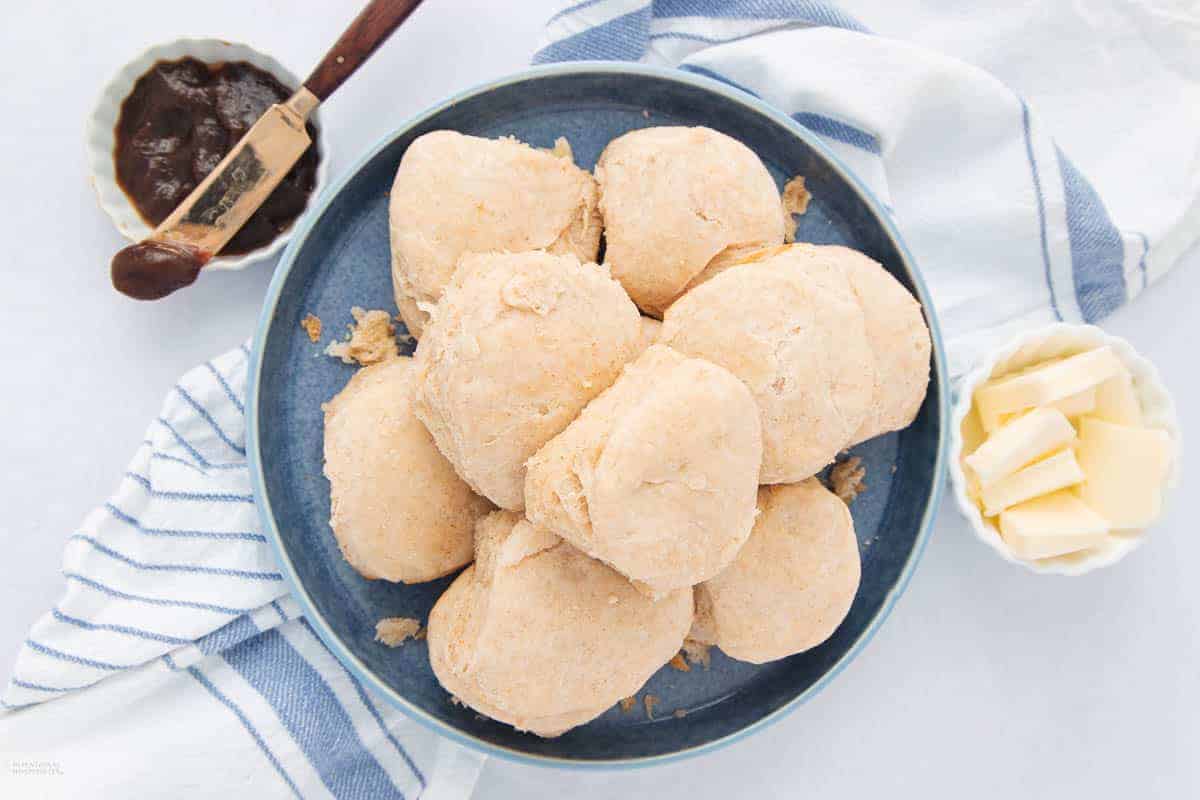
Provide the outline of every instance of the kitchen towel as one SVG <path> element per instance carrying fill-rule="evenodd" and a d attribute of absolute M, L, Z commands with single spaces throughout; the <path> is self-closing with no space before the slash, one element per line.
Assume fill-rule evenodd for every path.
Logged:
<path fill-rule="evenodd" d="M 1113 61 L 1123 73 L 1152 76 L 1159 102 L 1146 114 L 1117 109 L 1129 134 L 1108 149 L 1107 158 L 1128 166 L 1127 181 L 1113 191 L 1138 192 L 1127 221 L 1115 217 L 1093 185 L 1060 148 L 1024 100 L 983 69 L 911 43 L 874 34 L 846 9 L 878 10 L 891 17 L 911 12 L 964 38 L 1020 22 L 1020 3 L 1001 13 L 954 2 L 931 11 L 914 2 L 837 4 L 815 0 L 586 0 L 569 4 L 551 19 L 534 63 L 611 58 L 674 66 L 733 85 L 770 103 L 816 134 L 864 182 L 892 214 L 930 290 L 945 339 L 951 376 L 960 377 L 980 354 L 1027 327 L 1058 321 L 1097 323 L 1171 268 L 1200 237 L 1200 67 L 1193 54 L 1200 49 L 1200 13 L 1192 3 L 1097 1 L 1079 19 L 1063 8 L 1052 18 L 1028 20 L 1020 55 L 1038 60 L 1044 70 L 1061 69 L 1054 44 L 1064 25 L 1092 25 L 1088 33 L 1104 48 L 1092 70 L 1096 80 L 1108 80 Z"/>
<path fill-rule="evenodd" d="M 171 391 L 111 499 L 86 517 L 65 547 L 63 598 L 31 630 L 3 695 L 0 739 L 15 752 L 2 796 L 138 797 L 445 797 L 469 795 L 481 762 L 433 737 L 366 689 L 329 654 L 289 597 L 256 516 L 245 463 L 244 404 L 248 348 L 243 345 L 187 373 Z M 875 193 L 894 215 L 930 287 L 946 336 L 954 374 L 964 371 L 979 350 L 1023 327 L 1057 319 L 1099 321 L 1168 270 L 1200 231 L 1197 105 L 1182 102 L 1128 122 L 1137 132 L 1113 158 L 1143 158 L 1135 143 L 1160 140 L 1163 152 L 1188 152 L 1159 183 L 1126 225 L 1053 141 L 1025 102 L 984 71 L 927 49 L 874 35 L 839 5 L 805 0 L 587 0 L 567 5 L 551 19 L 535 62 L 605 58 L 666 63 L 740 87 L 781 108 L 818 135 Z M 1164 60 L 1181 34 L 1145 25 L 1137 33 Z M 1156 87 L 1175 73 L 1175 97 L 1195 97 L 1196 76 L 1168 71 Z M 1055 67 L 1055 52 L 1047 47 L 1039 56 L 1047 70 Z M 948 13 L 956 24 L 971 27 L 970 17 Z M 1194 37 L 1200 26 L 1193 18 L 1182 25 Z"/>

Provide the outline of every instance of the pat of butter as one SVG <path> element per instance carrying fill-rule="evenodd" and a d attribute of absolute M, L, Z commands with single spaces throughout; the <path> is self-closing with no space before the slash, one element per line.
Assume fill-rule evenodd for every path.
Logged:
<path fill-rule="evenodd" d="M 1037 497 L 1080 483 L 1085 477 L 1072 449 L 1066 448 L 1044 459 L 1021 469 L 982 490 L 981 497 L 986 516 L 995 516 L 1007 508 Z"/>
<path fill-rule="evenodd" d="M 1068 444 L 1075 438 L 1075 430 L 1062 412 L 1054 408 L 1036 408 L 995 430 L 973 453 L 964 459 L 964 463 L 974 471 L 984 489 L 1043 456 Z"/>
<path fill-rule="evenodd" d="M 1097 386 L 1069 396 L 1048 405 L 1048 407 L 1056 408 L 1069 418 L 1077 417 L 1087 414 L 1094 414 L 1097 401 L 1099 387 Z M 1000 416 L 999 421 L 1000 426 L 1007 423 L 1023 412 L 1019 412 L 1015 414 L 1005 414 Z"/>
<path fill-rule="evenodd" d="M 1010 377 L 1004 377 L 985 384 L 976 390 L 974 398 L 985 431 L 990 431 L 999 426 L 1003 415 L 1016 413 L 1034 407 L 1045 407 L 1096 386 L 1119 373 L 1125 368 L 1109 347 L 1101 347 L 1033 368 Z"/>
<path fill-rule="evenodd" d="M 1160 514 L 1162 490 L 1167 478 L 1172 452 L 1170 436 L 1163 430 L 1118 425 L 1090 417 L 1083 417 L 1081 422 L 1077 456 L 1086 478 L 1078 490 L 1080 498 L 1093 510 L 1108 520 L 1113 529 L 1138 529 L 1150 525 Z"/>
<path fill-rule="evenodd" d="M 1131 374 L 1123 368 L 1120 373 L 1098 385 L 1094 409 L 1087 413 L 1099 419 L 1120 425 L 1141 426 L 1143 421 L 1140 403 L 1134 391 Z"/>
<path fill-rule="evenodd" d="M 1063 555 L 1096 546 L 1104 542 L 1108 531 L 1107 521 L 1092 510 L 1069 490 L 1063 490 L 1019 504 L 1000 513 L 1000 529 L 1002 537 L 1014 555 L 1027 561 Z"/>

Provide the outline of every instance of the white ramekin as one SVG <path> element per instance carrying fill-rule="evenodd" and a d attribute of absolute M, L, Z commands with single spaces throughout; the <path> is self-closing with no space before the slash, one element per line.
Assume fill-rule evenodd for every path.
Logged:
<path fill-rule="evenodd" d="M 175 60 L 190 56 L 206 63 L 245 61 L 276 76 L 286 86 L 299 88 L 301 81 L 293 72 L 271 57 L 247 45 L 215 39 L 179 39 L 147 49 L 123 67 L 103 88 L 88 122 L 85 141 L 91 182 L 100 205 L 123 235 L 135 242 L 144 238 L 153 231 L 140 216 L 117 182 L 114 163 L 115 130 L 122 103 L 132 90 L 137 80 L 157 62 Z M 205 269 L 237 270 L 267 259 L 281 251 L 292 233 L 288 230 L 279 235 L 267 245 L 245 254 L 234 256 L 217 256 L 206 265 Z M 319 134 L 314 144 L 320 156 L 314 188 L 309 198 L 309 204 L 324 190 L 327 180 L 327 159 L 322 142 L 325 132 L 320 123 L 318 108 L 309 119 L 317 126 Z"/>
<path fill-rule="evenodd" d="M 962 465 L 964 447 L 975 444 L 964 440 L 963 424 L 971 409 L 974 392 L 985 381 L 1047 359 L 1068 355 L 1106 345 L 1121 359 L 1132 375 L 1135 392 L 1140 400 L 1145 426 L 1165 430 L 1174 444 L 1167 488 L 1174 488 L 1178 482 L 1181 448 L 1181 439 L 1174 403 L 1153 364 L 1141 357 L 1126 340 L 1106 333 L 1096 326 L 1058 323 L 1022 334 L 991 354 L 959 384 L 958 398 L 951 415 L 950 448 L 951 456 L 949 466 L 955 499 L 960 510 L 967 519 L 975 535 L 1008 561 L 1019 564 L 1036 573 L 1077 576 L 1115 563 L 1141 544 L 1146 537 L 1146 530 L 1111 536 L 1104 546 L 1079 553 L 1030 562 L 1017 558 L 1006 545 L 995 525 L 987 520 L 969 496 L 967 481 Z"/>

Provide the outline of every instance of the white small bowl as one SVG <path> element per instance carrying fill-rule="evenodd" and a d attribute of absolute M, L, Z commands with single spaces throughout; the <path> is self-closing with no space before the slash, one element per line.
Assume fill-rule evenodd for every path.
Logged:
<path fill-rule="evenodd" d="M 961 381 L 951 418 L 949 466 L 955 500 L 977 536 L 1005 559 L 1039 574 L 1080 575 L 1115 563 L 1141 544 L 1147 536 L 1145 530 L 1110 536 L 1105 545 L 1078 553 L 1034 561 L 1021 560 L 1011 552 L 995 525 L 987 520 L 969 496 L 967 479 L 962 466 L 964 447 L 978 442 L 965 442 L 963 424 L 971 409 L 975 390 L 987 380 L 1042 361 L 1108 345 L 1131 372 L 1135 392 L 1141 404 L 1145 426 L 1165 430 L 1174 445 L 1166 488 L 1177 486 L 1181 451 L 1181 439 L 1174 403 L 1153 364 L 1138 354 L 1126 340 L 1106 333 L 1096 326 L 1058 323 L 1020 335 L 993 353 Z"/>
<path fill-rule="evenodd" d="M 214 39 L 179 39 L 147 49 L 122 68 L 104 87 L 87 124 L 86 137 L 87 159 L 91 173 L 90 181 L 96 193 L 99 204 L 123 235 L 136 242 L 149 235 L 154 229 L 144 221 L 117 182 L 115 170 L 115 130 L 122 103 L 131 92 L 137 80 L 159 61 L 171 61 L 190 56 L 206 63 L 245 61 L 272 74 L 287 86 L 298 88 L 302 82 L 293 72 L 271 57 L 244 44 Z M 236 256 L 217 256 L 205 265 L 205 269 L 238 270 L 272 257 L 282 250 L 291 234 L 290 228 L 261 248 Z M 327 161 L 322 142 L 324 130 L 320 123 L 318 108 L 309 119 L 318 129 L 319 135 L 313 145 L 318 148 L 319 160 L 314 188 L 309 197 L 309 205 L 324 190 L 327 180 Z"/>

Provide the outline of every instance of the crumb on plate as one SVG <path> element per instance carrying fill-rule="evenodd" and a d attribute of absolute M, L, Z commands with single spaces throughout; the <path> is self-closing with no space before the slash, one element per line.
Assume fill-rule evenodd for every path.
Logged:
<path fill-rule="evenodd" d="M 654 708 L 660 703 L 660 699 L 656 696 L 651 694 L 646 694 L 643 700 L 647 718 L 652 720 L 654 717 Z"/>
<path fill-rule="evenodd" d="M 553 147 L 547 150 L 550 154 L 573 162 L 574 158 L 572 148 L 568 140 L 561 136 L 555 139 Z"/>
<path fill-rule="evenodd" d="M 399 356 L 399 352 L 394 333 L 394 327 L 389 313 L 381 310 L 373 310 L 367 311 L 357 306 L 350 309 L 355 322 L 349 326 L 350 335 L 347 340 L 331 342 L 325 350 L 326 354 L 340 359 L 345 363 L 365 366 Z"/>
<path fill-rule="evenodd" d="M 682 652 L 679 652 L 667 664 L 678 671 L 689 672 L 690 668 Z"/>
<path fill-rule="evenodd" d="M 319 341 L 322 331 L 322 323 L 321 319 L 312 313 L 308 313 L 301 321 L 300 324 L 309 338 L 311 342 L 316 343 Z"/>
<path fill-rule="evenodd" d="M 622 712 L 627 713 L 631 711 L 637 704 L 637 697 L 636 696 L 630 696 L 622 699 L 619 704 Z"/>
<path fill-rule="evenodd" d="M 794 215 L 803 215 L 807 210 L 811 197 L 805 186 L 805 180 L 803 176 L 798 175 L 786 182 L 782 195 L 782 205 L 785 224 L 785 242 L 793 242 L 795 238 L 796 226 Z"/>
<path fill-rule="evenodd" d="M 681 708 L 677 709 L 673 712 L 673 716 L 678 719 L 681 719 L 687 716 L 687 710 Z"/>
<path fill-rule="evenodd" d="M 392 617 L 379 620 L 376 625 L 375 640 L 384 644 L 389 647 L 396 647 L 409 639 L 419 640 L 424 638 L 424 631 L 417 619 L 403 617 Z"/>
<path fill-rule="evenodd" d="M 852 456 L 835 464 L 830 472 L 829 481 L 831 491 L 848 505 L 867 488 L 865 481 L 866 468 L 861 464 L 861 458 Z"/>

